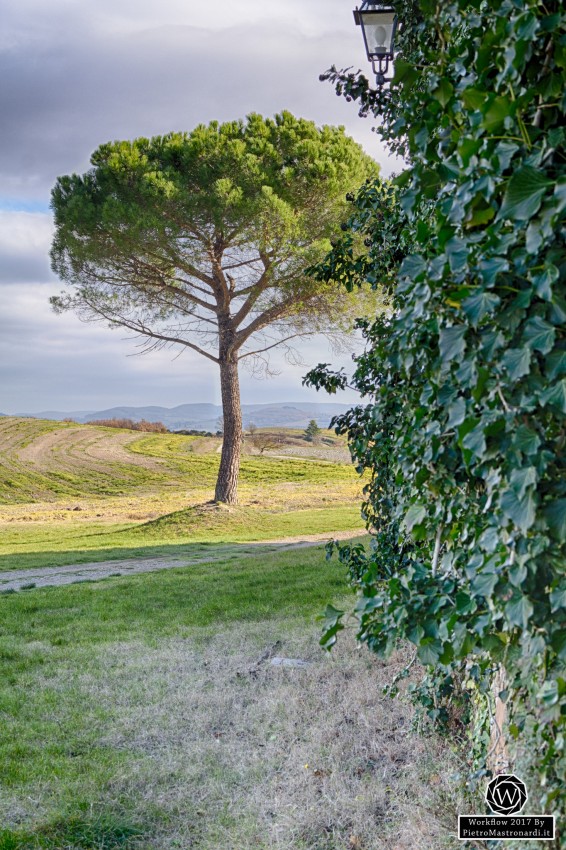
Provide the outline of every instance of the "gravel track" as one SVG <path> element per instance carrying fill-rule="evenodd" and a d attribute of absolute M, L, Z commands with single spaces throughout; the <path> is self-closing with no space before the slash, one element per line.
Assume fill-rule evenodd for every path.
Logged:
<path fill-rule="evenodd" d="M 214 560 L 214 549 L 209 549 L 198 557 L 139 558 L 94 562 L 54 567 L 29 568 L 24 570 L 11 570 L 0 573 L 0 593 L 32 589 L 50 586 L 60 586 L 89 581 L 96 581 L 118 575 L 124 576 L 207 563 Z M 268 552 L 280 551 L 313 546 L 331 539 L 346 539 L 356 536 L 356 532 L 349 532 L 322 533 L 267 541 L 233 544 L 232 546 L 224 544 L 219 548 L 218 554 L 225 558 L 227 553 L 238 554 L 242 557 L 255 555 L 255 552 L 241 552 L 242 549 L 263 549 Z M 363 534 L 364 530 L 360 529 L 358 533 Z"/>

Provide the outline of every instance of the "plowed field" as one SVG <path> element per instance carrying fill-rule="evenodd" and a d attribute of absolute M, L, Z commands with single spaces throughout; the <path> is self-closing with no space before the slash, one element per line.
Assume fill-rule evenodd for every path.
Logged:
<path fill-rule="evenodd" d="M 0 420 L 0 503 L 4 504 L 55 500 L 61 497 L 88 495 L 111 495 L 125 493 L 133 488 L 163 484 L 163 467 L 167 464 L 164 460 L 132 452 L 127 448 L 141 436 L 137 433 L 86 425 L 77 425 L 10 417 Z"/>

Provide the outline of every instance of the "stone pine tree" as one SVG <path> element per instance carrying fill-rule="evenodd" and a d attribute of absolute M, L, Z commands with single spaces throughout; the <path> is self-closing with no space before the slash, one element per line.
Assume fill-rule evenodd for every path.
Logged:
<path fill-rule="evenodd" d="M 347 193 L 379 170 L 376 164 L 340 127 L 321 127 L 285 112 L 270 120 L 253 113 L 246 120 L 198 126 L 193 132 L 103 144 L 91 157 L 92 168 L 84 174 L 60 177 L 51 193 L 56 229 L 51 255 L 53 269 L 71 288 L 51 300 L 55 311 L 73 310 L 85 321 L 106 320 L 111 327 L 124 327 L 147 340 L 146 350 L 168 345 L 188 348 L 219 365 L 224 427 L 224 439 L 215 496 L 216 501 L 235 503 L 241 451 L 242 423 L 238 368 L 243 358 L 256 370 L 268 367 L 269 350 L 282 345 L 292 357 L 294 339 L 309 334 L 344 330 L 351 304 L 344 292 L 304 274 L 304 269 L 322 258 L 340 224 Z"/>

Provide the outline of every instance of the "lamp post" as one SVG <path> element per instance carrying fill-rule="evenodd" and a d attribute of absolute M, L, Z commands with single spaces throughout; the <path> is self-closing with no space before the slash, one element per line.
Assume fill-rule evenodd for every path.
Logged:
<path fill-rule="evenodd" d="M 361 25 L 368 59 L 372 63 L 372 67 L 376 77 L 376 84 L 380 87 L 390 80 L 386 77 L 389 67 L 389 62 L 393 60 L 394 42 L 397 25 L 397 16 L 394 8 L 387 4 L 365 0 L 360 8 L 356 8 L 353 13 L 356 25 Z"/>

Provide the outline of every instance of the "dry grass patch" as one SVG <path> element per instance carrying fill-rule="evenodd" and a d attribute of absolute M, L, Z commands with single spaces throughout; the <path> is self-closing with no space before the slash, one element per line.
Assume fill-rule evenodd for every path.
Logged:
<path fill-rule="evenodd" d="M 98 724 L 96 746 L 125 757 L 126 762 L 105 786 L 104 798 L 95 802 L 103 808 L 116 800 L 136 823 L 146 822 L 144 837 L 131 845 L 149 850 L 252 850 L 426 850 L 450 848 L 457 818 L 449 801 L 452 758 L 438 739 L 420 736 L 412 729 L 413 711 L 403 699 L 393 701 L 381 691 L 406 661 L 401 652 L 386 665 L 345 639 L 330 657 L 318 648 L 316 627 L 295 625 L 291 631 L 283 624 L 270 622 L 234 626 L 219 636 L 208 629 L 197 630 L 184 639 L 167 639 L 152 648 L 143 643 L 112 643 L 83 660 L 87 671 L 75 670 L 72 685 L 105 721 Z M 27 819 L 37 817 L 38 803 L 58 795 L 47 784 L 25 800 L 11 799 L 12 810 Z M 68 671 L 63 670 L 42 685 L 59 693 L 64 705 L 69 685 Z M 310 663 L 306 669 L 275 667 L 269 662 L 272 655 L 305 659 Z M 148 826 L 146 812 L 153 808 L 161 814 Z M 5 799 L 3 816 L 10 818 Z"/>

